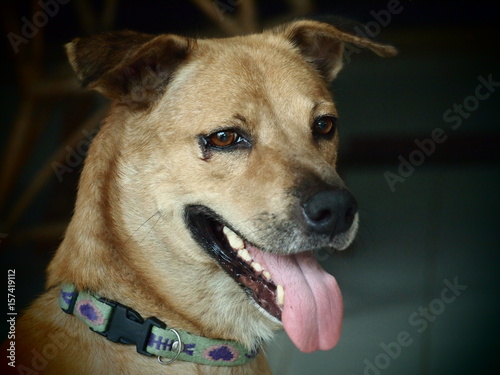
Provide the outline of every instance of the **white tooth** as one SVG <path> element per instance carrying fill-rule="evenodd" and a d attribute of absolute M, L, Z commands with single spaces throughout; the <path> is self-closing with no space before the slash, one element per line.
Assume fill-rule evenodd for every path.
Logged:
<path fill-rule="evenodd" d="M 253 261 L 252 260 L 252 258 L 250 254 L 246 249 L 241 249 L 243 250 L 239 250 L 238 253 L 237 253 L 240 258 L 247 262 Z"/>
<path fill-rule="evenodd" d="M 271 280 L 271 278 L 272 278 L 270 273 L 268 271 L 264 271 L 262 274 L 267 280 Z"/>
<path fill-rule="evenodd" d="M 243 240 L 237 235 L 237 234 L 227 227 L 223 227 L 223 231 L 226 236 L 231 247 L 235 249 L 236 250 L 240 250 L 245 248 Z"/>
<path fill-rule="evenodd" d="M 284 289 L 282 285 L 277 285 L 277 295 L 276 299 L 279 306 L 282 307 L 284 306 L 284 300 L 285 294 Z"/>
<path fill-rule="evenodd" d="M 257 262 L 253 262 L 252 261 L 251 266 L 256 272 L 262 272 L 263 270 L 263 268 L 261 264 Z"/>

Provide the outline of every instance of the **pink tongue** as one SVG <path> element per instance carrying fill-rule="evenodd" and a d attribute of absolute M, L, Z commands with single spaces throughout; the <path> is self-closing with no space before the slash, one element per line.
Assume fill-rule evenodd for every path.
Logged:
<path fill-rule="evenodd" d="M 275 283 L 283 285 L 285 292 L 285 301 L 282 316 L 282 321 L 286 332 L 298 349 L 306 353 L 318 350 L 328 350 L 334 347 L 340 338 L 343 310 L 342 296 L 335 278 L 322 269 L 318 262 L 314 259 L 313 254 L 309 252 L 286 256 L 264 253 L 253 248 L 249 250 L 256 261 L 260 263 L 270 272 Z"/>

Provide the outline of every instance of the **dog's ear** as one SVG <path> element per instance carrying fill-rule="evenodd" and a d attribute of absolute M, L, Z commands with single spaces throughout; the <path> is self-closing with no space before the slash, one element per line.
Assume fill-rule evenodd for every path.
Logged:
<path fill-rule="evenodd" d="M 282 35 L 296 46 L 306 58 L 328 82 L 332 81 L 341 69 L 343 64 L 344 43 L 349 43 L 361 47 L 368 48 L 380 56 L 385 57 L 390 57 L 397 54 L 397 50 L 392 46 L 378 43 L 366 38 L 358 36 L 340 29 L 328 23 L 311 20 L 299 20 L 273 29 L 272 32 Z"/>
<path fill-rule="evenodd" d="M 78 38 L 67 44 L 66 49 L 70 62 L 82 83 L 84 87 L 92 88 L 117 101 L 136 108 L 146 108 L 163 94 L 165 87 L 180 64 L 186 60 L 193 45 L 193 40 L 175 35 L 161 35 L 157 36 L 127 31 L 117 32 L 103 33 L 85 38 Z"/>

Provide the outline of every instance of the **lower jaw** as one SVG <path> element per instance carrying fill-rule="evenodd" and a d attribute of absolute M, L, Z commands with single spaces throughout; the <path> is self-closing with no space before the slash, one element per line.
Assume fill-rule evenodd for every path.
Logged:
<path fill-rule="evenodd" d="M 248 263 L 239 258 L 236 252 L 228 244 L 223 233 L 223 229 L 225 225 L 222 220 L 218 218 L 216 214 L 204 207 L 198 206 L 186 207 L 186 220 L 193 236 L 197 241 L 207 252 L 242 288 L 246 293 L 252 304 L 278 328 L 282 327 L 281 318 L 282 308 L 277 304 L 276 299 L 277 287 L 275 283 L 254 270 Z"/>

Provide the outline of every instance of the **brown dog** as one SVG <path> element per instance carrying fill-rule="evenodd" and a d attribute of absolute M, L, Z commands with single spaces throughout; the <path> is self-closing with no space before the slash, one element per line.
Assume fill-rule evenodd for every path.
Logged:
<path fill-rule="evenodd" d="M 338 138 L 336 128 L 337 112 L 327 86 L 341 69 L 344 42 L 367 48 L 384 57 L 395 54 L 394 48 L 370 41 L 317 21 L 301 20 L 255 35 L 222 39 L 191 39 L 174 35 L 153 36 L 131 32 L 108 33 L 74 41 L 67 46 L 70 61 L 82 83 L 113 99 L 112 109 L 91 147 L 81 177 L 74 216 L 48 271 L 47 291 L 28 310 L 17 326 L 16 371 L 22 374 L 270 374 L 261 345 L 282 326 L 300 351 L 330 350 L 339 340 L 342 316 L 342 299 L 337 283 L 315 260 L 311 250 L 327 246 L 342 250 L 352 242 L 357 226 L 357 203 L 335 171 Z"/>

